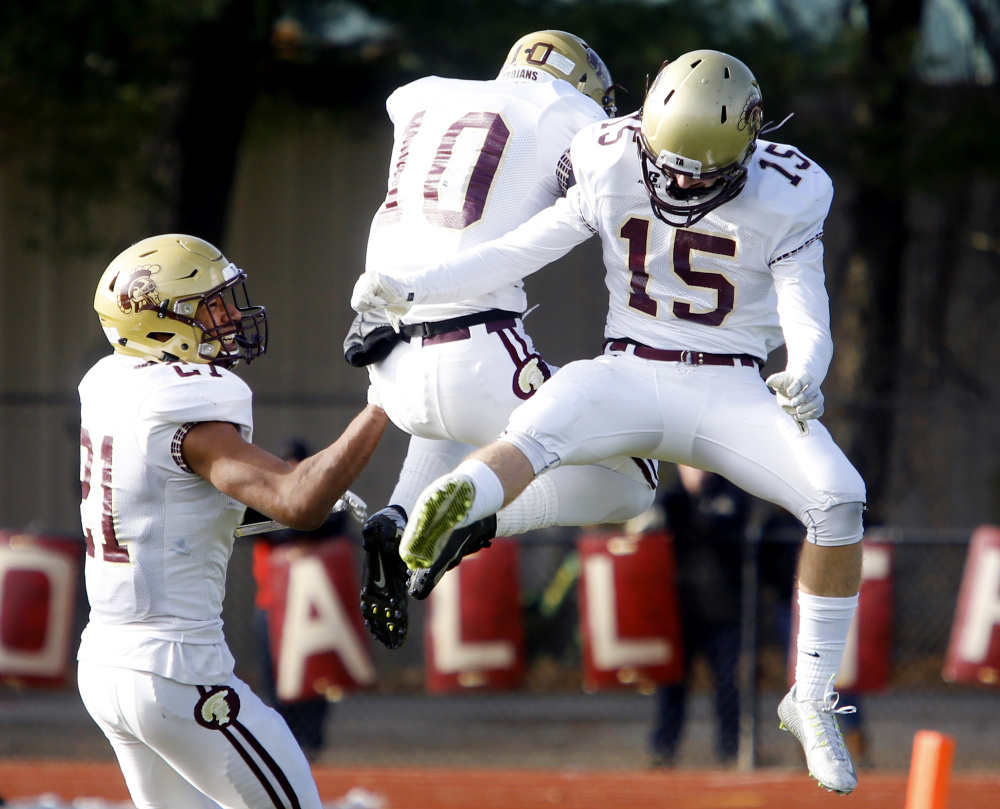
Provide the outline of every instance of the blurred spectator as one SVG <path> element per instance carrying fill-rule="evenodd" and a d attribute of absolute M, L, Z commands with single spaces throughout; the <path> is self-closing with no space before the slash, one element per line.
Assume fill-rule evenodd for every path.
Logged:
<path fill-rule="evenodd" d="M 741 581 L 742 549 L 752 498 L 721 476 L 678 464 L 679 482 L 660 498 L 667 529 L 673 534 L 685 665 L 684 680 L 679 684 L 662 686 L 657 690 L 657 710 L 651 741 L 653 766 L 670 766 L 675 760 L 686 717 L 687 697 L 691 683 L 694 658 L 704 658 L 712 677 L 715 695 L 714 705 L 717 722 L 715 749 L 720 762 L 732 763 L 738 751 L 740 701 L 737 680 L 741 630 Z"/>
<path fill-rule="evenodd" d="M 274 665 L 271 650 L 268 614 L 274 605 L 274 596 L 270 584 L 270 552 L 275 546 L 290 542 L 322 540 L 346 535 L 346 519 L 344 511 L 331 514 L 322 526 L 308 533 L 287 529 L 264 534 L 255 540 L 253 550 L 253 571 L 256 587 L 254 624 L 260 650 L 260 693 L 264 702 L 274 707 L 285 720 L 308 759 L 314 762 L 324 744 L 324 726 L 332 710 L 332 704 L 321 694 L 312 699 L 291 703 L 283 703 L 277 698 Z M 289 440 L 280 456 L 293 467 L 310 455 L 310 450 L 303 441 L 294 438 Z M 248 509 L 245 519 L 246 524 L 267 519 Z"/>

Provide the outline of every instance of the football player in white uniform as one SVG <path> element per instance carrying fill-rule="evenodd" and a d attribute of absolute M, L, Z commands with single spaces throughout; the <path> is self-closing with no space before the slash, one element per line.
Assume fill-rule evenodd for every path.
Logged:
<path fill-rule="evenodd" d="M 78 686 L 86 708 L 112 744 L 136 807 L 320 808 L 320 800 L 307 760 L 284 721 L 233 674 L 234 660 L 225 641 L 221 616 L 228 560 L 246 505 L 288 526 L 307 530 L 320 524 L 370 458 L 389 421 L 380 407 L 370 403 L 332 445 L 294 467 L 252 444 L 251 390 L 228 368 L 238 361 L 250 362 L 265 352 L 267 340 L 265 309 L 248 304 L 244 274 L 209 243 L 189 235 L 170 234 L 143 239 L 120 254 L 102 274 L 94 304 L 114 353 L 97 362 L 80 383 L 81 423 L 82 523 L 86 540 L 85 580 L 91 611 L 78 653 Z"/>
<path fill-rule="evenodd" d="M 427 77 L 394 90 L 386 104 L 396 132 L 385 200 L 372 220 L 365 271 L 391 277 L 447 258 L 461 250 L 501 236 L 560 198 L 572 182 L 567 150 L 574 135 L 590 123 L 605 121 L 614 111 L 614 90 L 609 72 L 597 54 L 575 35 L 552 30 L 529 33 L 514 44 L 496 80 L 474 81 Z M 515 407 L 532 396 L 555 369 L 540 357 L 520 318 L 528 306 L 520 277 L 508 283 L 459 300 L 412 306 L 402 317 L 398 333 L 383 329 L 396 343 L 388 355 L 370 364 L 370 377 L 392 422 L 413 437 L 389 506 L 371 517 L 362 533 L 367 556 L 361 607 L 370 632 L 390 649 L 403 644 L 407 628 L 407 571 L 398 554 L 399 537 L 418 495 L 433 480 L 456 466 L 469 452 L 496 439 Z M 454 537 L 448 549 L 409 581 L 409 593 L 421 599 L 460 557 L 482 547 L 494 536 L 513 536 L 526 529 L 525 514 L 534 527 L 625 521 L 648 508 L 654 495 L 657 468 L 653 462 L 622 457 L 603 459 L 598 467 L 565 467 L 533 483 L 516 504 Z"/>
<path fill-rule="evenodd" d="M 468 297 L 537 270 L 596 233 L 601 235 L 610 300 L 603 356 L 567 365 L 512 415 L 503 438 L 477 452 L 422 493 L 401 543 L 401 555 L 411 568 L 430 565 L 454 529 L 501 507 L 544 469 L 625 454 L 686 464 L 721 474 L 751 494 L 784 507 L 803 522 L 807 532 L 798 573 L 799 632 L 795 684 L 778 709 L 781 721 L 802 742 L 811 774 L 826 788 L 846 795 L 856 786 L 856 775 L 836 722 L 837 698 L 833 686 L 858 598 L 865 483 L 817 419 L 824 413 L 821 385 L 833 355 L 821 238 L 833 191 L 826 172 L 792 146 L 758 140 L 763 121 L 758 81 L 741 61 L 716 51 L 690 52 L 665 65 L 652 83 L 639 113 L 588 127 L 574 139 L 571 154 L 577 182 L 564 199 L 503 238 L 403 278 L 361 277 L 352 302 L 357 310 Z M 759 366 L 783 342 L 788 352 L 786 369 L 762 381 Z"/>

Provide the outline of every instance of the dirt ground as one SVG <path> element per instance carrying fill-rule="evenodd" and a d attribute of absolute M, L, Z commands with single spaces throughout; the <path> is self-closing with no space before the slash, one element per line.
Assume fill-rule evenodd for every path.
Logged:
<path fill-rule="evenodd" d="M 809 809 L 837 805 L 860 809 L 900 809 L 904 808 L 914 729 L 928 728 L 955 735 L 957 746 L 948 807 L 952 809 L 996 809 L 1000 802 L 1000 724 L 988 718 L 996 716 L 997 694 L 933 702 L 934 708 L 915 717 L 906 702 L 887 697 L 865 700 L 868 752 L 857 758 L 860 786 L 847 803 L 840 804 L 807 776 L 800 747 L 791 735 L 778 731 L 774 710 L 780 694 L 765 695 L 759 704 L 754 770 L 721 769 L 712 756 L 713 718 L 708 698 L 694 698 L 682 752 L 673 770 L 651 770 L 646 750 L 652 707 L 651 698 L 625 693 L 552 697 L 467 695 L 437 697 L 354 695 L 335 706 L 328 720 L 326 744 L 313 767 L 327 809 L 614 809 L 619 806 L 682 809 L 750 809 L 754 807 Z M 128 797 L 110 747 L 73 693 L 35 698 L 0 693 L 0 795 L 9 801 L 53 794 L 66 801 L 84 797 L 125 802 Z"/>
<path fill-rule="evenodd" d="M 903 809 L 908 794 L 906 774 L 871 774 L 863 777 L 849 804 L 836 803 L 837 797 L 818 788 L 803 773 L 760 771 L 746 774 L 709 771 L 658 772 L 640 771 L 601 772 L 483 769 L 342 768 L 320 765 L 313 768 L 322 800 L 327 807 L 365 807 L 385 809 L 618 809 L 764 809 L 816 809 L 848 805 L 853 809 Z M 0 761 L 0 784 L 9 801 L 47 793 L 68 801 L 83 797 L 125 802 L 129 796 L 114 762 L 8 759 Z M 957 809 L 995 809 L 1000 791 L 1000 778 L 965 775 L 952 779 L 948 805 Z"/>

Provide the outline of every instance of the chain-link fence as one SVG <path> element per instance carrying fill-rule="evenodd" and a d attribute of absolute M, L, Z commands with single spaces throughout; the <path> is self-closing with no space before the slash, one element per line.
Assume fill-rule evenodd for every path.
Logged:
<path fill-rule="evenodd" d="M 320 761 L 366 764 L 621 768 L 648 766 L 656 695 L 627 688 L 586 694 L 583 685 L 577 591 L 580 568 L 574 529 L 551 529 L 528 534 L 520 540 L 521 599 L 528 673 L 516 690 L 430 695 L 425 688 L 424 638 L 426 603 L 412 601 L 410 637 L 402 648 L 391 652 L 373 644 L 372 653 L 378 679 L 375 687 L 346 693 L 329 713 Z M 1000 772 L 1000 690 L 945 683 L 941 676 L 971 532 L 886 530 L 876 536 L 892 546 L 891 668 L 887 687 L 875 693 L 850 693 L 859 710 L 846 733 L 860 767 L 907 769 L 915 731 L 928 727 L 956 736 L 956 769 Z M 753 586 L 745 589 L 739 757 L 726 766 L 801 766 L 801 751 L 790 735 L 778 732 L 775 708 L 786 690 L 791 587 L 799 539 L 778 530 L 748 543 L 744 571 L 757 571 Z M 110 759 L 110 748 L 84 711 L 75 690 L 71 667 L 68 684 L 58 689 L 31 688 L 7 681 L 0 685 L 0 756 L 63 756 Z M 231 562 L 225 615 L 227 636 L 237 660 L 237 674 L 256 687 L 260 682 L 260 649 L 253 629 L 254 591 L 250 543 L 239 544 Z M 695 660 L 685 725 L 673 767 L 720 767 L 716 753 L 716 706 L 709 666 Z M 86 601 L 80 583 L 72 645 L 86 619 Z M 360 575 L 361 553 L 358 546 L 355 558 Z"/>

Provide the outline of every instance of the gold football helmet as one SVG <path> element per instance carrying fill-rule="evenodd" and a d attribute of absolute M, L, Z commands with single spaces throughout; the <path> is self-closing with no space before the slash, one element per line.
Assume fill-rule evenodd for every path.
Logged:
<path fill-rule="evenodd" d="M 698 50 L 683 55 L 663 66 L 647 92 L 641 112 L 639 146 L 643 177 L 655 214 L 669 224 L 679 227 L 690 226 L 719 206 L 738 195 L 746 183 L 747 169 L 762 123 L 762 97 L 757 80 L 743 62 L 731 56 L 714 50 Z M 682 188 L 676 182 L 677 174 L 706 182 L 698 187 Z"/>
<path fill-rule="evenodd" d="M 582 39 L 566 32 L 555 30 L 545 30 L 528 34 L 517 41 L 509 52 L 500 75 L 517 76 L 516 69 L 538 69 L 573 85 L 581 92 L 600 104 L 610 118 L 616 113 L 614 86 L 608 69 L 599 56 Z"/>
<path fill-rule="evenodd" d="M 242 359 L 248 364 L 266 351 L 267 337 L 265 308 L 250 306 L 245 286 L 246 274 L 226 259 L 218 249 L 202 239 L 182 234 L 167 234 L 141 240 L 118 255 L 105 270 L 96 290 L 94 305 L 106 335 L 118 353 L 147 358 L 160 362 L 179 360 L 196 363 L 212 363 L 230 367 Z"/>

